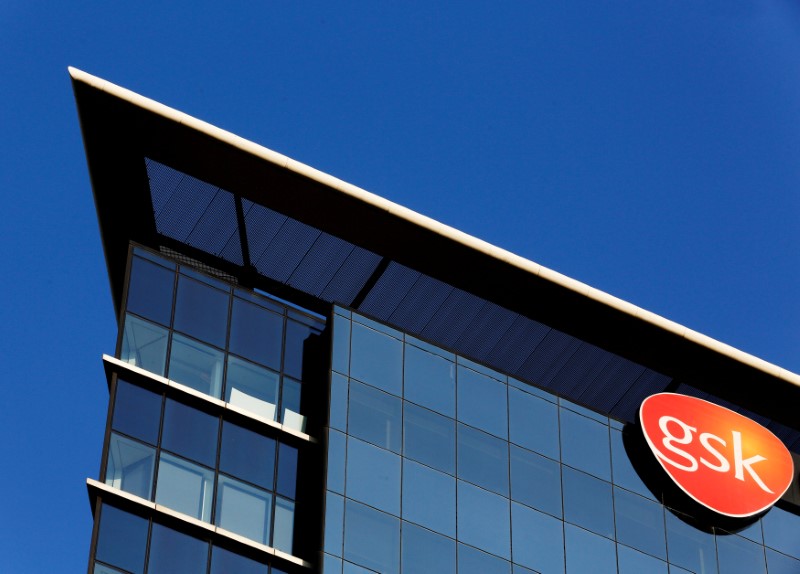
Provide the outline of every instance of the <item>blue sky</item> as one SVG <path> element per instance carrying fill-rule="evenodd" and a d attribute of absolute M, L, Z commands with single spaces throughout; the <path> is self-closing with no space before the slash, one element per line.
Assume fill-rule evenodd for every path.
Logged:
<path fill-rule="evenodd" d="M 793 371 L 799 371 L 800 269 L 800 9 L 794 0 L 474 2 L 226 2 L 54 2 L 6 0 L 0 10 L 0 129 L 0 187 L 5 206 L 0 247 L 3 266 L 0 340 L 6 382 L 2 484 L 6 513 L 0 552 L 0 572 L 85 572 L 91 524 L 85 477 L 97 477 L 107 397 L 100 355 L 113 350 L 116 328 L 67 65 L 75 66 L 207 121 Z"/>

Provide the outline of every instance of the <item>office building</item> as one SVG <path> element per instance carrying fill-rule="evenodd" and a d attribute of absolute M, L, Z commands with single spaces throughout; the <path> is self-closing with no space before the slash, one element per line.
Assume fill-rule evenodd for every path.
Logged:
<path fill-rule="evenodd" d="M 110 400 L 100 476 L 87 479 L 94 521 L 89 573 L 302 573 L 471 574 L 588 573 L 739 574 L 800 572 L 800 520 L 796 479 L 775 507 L 745 519 L 714 514 L 672 485 L 647 449 L 637 413 L 646 398 L 663 391 L 696 397 L 733 409 L 768 428 L 792 453 L 800 450 L 799 377 L 191 117 L 79 71 L 71 71 L 120 335 L 103 356 Z M 767 465 L 738 445 L 733 467 L 724 459 L 726 441 L 705 432 L 699 439 L 719 455 L 704 466 L 745 482 Z"/>

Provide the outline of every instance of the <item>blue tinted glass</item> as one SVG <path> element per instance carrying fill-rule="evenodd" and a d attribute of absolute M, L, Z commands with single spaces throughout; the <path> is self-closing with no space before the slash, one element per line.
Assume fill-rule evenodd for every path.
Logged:
<path fill-rule="evenodd" d="M 117 378 L 116 396 L 113 415 L 112 428 L 126 434 L 140 439 L 153 445 L 157 445 L 161 413 L 161 408 L 162 396 Z"/>
<path fill-rule="evenodd" d="M 728 574 L 766 574 L 766 567 L 764 547 L 736 535 L 717 535 L 716 540 L 720 573 Z"/>
<path fill-rule="evenodd" d="M 562 472 L 564 504 L 564 517 L 566 521 L 579 525 L 594 532 L 610 538 L 614 538 L 614 516 L 611 485 L 594 477 L 567 467 L 563 467 Z"/>
<path fill-rule="evenodd" d="M 157 322 L 166 326 L 170 326 L 175 275 L 173 271 L 134 256 L 132 266 L 127 298 L 127 310 Z"/>
<path fill-rule="evenodd" d="M 265 574 L 267 571 L 267 566 L 250 558 L 235 553 L 220 547 L 214 546 L 212 549 L 212 556 L 210 574 L 229 574 L 233 573 L 240 574 Z"/>
<path fill-rule="evenodd" d="M 234 297 L 232 312 L 229 348 L 231 352 L 279 371 L 280 367 L 283 327 L 283 320 L 282 316 L 240 299 Z"/>
<path fill-rule="evenodd" d="M 303 432 L 305 431 L 305 417 L 299 413 L 302 413 L 301 400 L 302 395 L 300 382 L 299 382 L 284 376 L 282 382 L 281 409 L 281 421 L 284 426 Z"/>
<path fill-rule="evenodd" d="M 483 487 L 494 492 L 507 496 L 509 483 L 508 476 L 508 443 L 495 437 L 459 423 L 458 428 L 458 477 Z"/>
<path fill-rule="evenodd" d="M 113 433 L 109 443 L 105 480 L 106 484 L 147 500 L 151 500 L 153 475 L 155 464 L 155 448 Z"/>
<path fill-rule="evenodd" d="M 622 545 L 617 545 L 619 574 L 668 574 L 668 568 L 667 563 Z"/>
<path fill-rule="evenodd" d="M 373 570 L 361 567 L 350 562 L 343 562 L 343 574 L 380 574 Z"/>
<path fill-rule="evenodd" d="M 506 559 L 510 559 L 510 513 L 509 500 L 462 481 L 458 481 L 457 515 L 458 533 L 459 540 Z"/>
<path fill-rule="evenodd" d="M 453 477 L 405 459 L 403 468 L 402 503 L 402 515 L 404 520 L 408 520 L 455 538 L 456 530 L 456 485 Z"/>
<path fill-rule="evenodd" d="M 400 549 L 400 523 L 399 519 L 349 500 L 346 503 L 344 555 L 345 559 L 383 574 L 395 574 L 399 573 Z"/>
<path fill-rule="evenodd" d="M 352 323 L 351 360 L 350 371 L 351 377 L 377 387 L 398 396 L 402 395 L 402 367 L 403 347 L 401 341 L 357 323 Z"/>
<path fill-rule="evenodd" d="M 208 414 L 168 398 L 166 402 L 162 440 L 162 448 L 212 467 L 216 466 L 217 439 L 219 424 L 219 419 Z"/>
<path fill-rule="evenodd" d="M 459 543 L 458 548 L 458 574 L 510 574 L 511 564 L 506 561 L 465 545 Z"/>
<path fill-rule="evenodd" d="M 736 534 L 760 544 L 763 544 L 763 536 L 761 524 L 761 520 L 759 519 L 753 523 L 743 528 L 736 531 L 735 534 Z"/>
<path fill-rule="evenodd" d="M 614 542 L 572 525 L 565 523 L 566 569 L 567 574 L 617 574 L 616 550 Z"/>
<path fill-rule="evenodd" d="M 274 483 L 275 457 L 276 444 L 274 439 L 269 438 L 252 431 L 226 421 L 223 424 L 222 442 L 219 465 L 222 472 L 255 484 L 272 491 Z"/>
<path fill-rule="evenodd" d="M 457 398 L 458 420 L 502 438 L 507 438 L 508 434 L 507 385 L 489 377 L 466 368 L 459 366 L 458 371 Z"/>
<path fill-rule="evenodd" d="M 448 473 L 455 474 L 455 421 L 448 418 L 409 403 L 404 403 L 404 434 L 403 455 Z"/>
<path fill-rule="evenodd" d="M 135 574 L 142 574 L 148 533 L 148 520 L 128 513 L 109 505 L 104 504 L 101 511 L 100 524 L 97 543 L 96 554 L 97 559 Z"/>
<path fill-rule="evenodd" d="M 293 500 L 295 499 L 297 479 L 298 450 L 294 447 L 281 443 L 279 447 L 278 475 L 277 477 L 276 492 Z"/>
<path fill-rule="evenodd" d="M 126 315 L 120 357 L 123 361 L 157 375 L 163 375 L 165 368 L 167 348 L 168 332 L 165 328 L 131 315 Z"/>
<path fill-rule="evenodd" d="M 340 494 L 344 494 L 345 471 L 346 445 L 346 439 L 344 434 L 334 430 L 330 429 L 328 434 L 327 473 L 326 488 Z"/>
<path fill-rule="evenodd" d="M 211 518 L 212 497 L 214 486 L 214 473 L 210 470 L 162 451 L 160 456 L 157 477 L 155 502 L 159 504 L 195 518 L 208 522 Z"/>
<path fill-rule="evenodd" d="M 326 493 L 325 514 L 325 530 L 324 551 L 331 554 L 338 556 L 342 554 L 344 528 L 344 497 L 328 492 Z"/>
<path fill-rule="evenodd" d="M 323 554 L 323 563 L 322 574 L 342 574 L 342 559 L 332 556 L 328 554 Z"/>
<path fill-rule="evenodd" d="M 207 285 L 184 276 L 179 276 L 175 309 L 174 328 L 201 340 L 221 348 L 225 346 L 227 328 L 228 308 L 229 298 L 228 294 L 212 288 Z"/>
<path fill-rule="evenodd" d="M 237 480 L 221 475 L 218 480 L 215 523 L 222 528 L 262 544 L 270 544 L 270 529 L 272 510 L 272 494 Z"/>
<path fill-rule="evenodd" d="M 348 383 L 346 378 L 334 372 L 331 379 L 331 398 L 329 426 L 342 431 L 346 431 L 347 419 Z"/>
<path fill-rule="evenodd" d="M 704 532 L 678 518 L 674 513 L 667 509 L 666 516 L 668 557 L 669 562 L 693 572 L 702 572 L 706 574 L 713 574 L 717 573 L 716 551 L 714 538 L 713 534 Z"/>
<path fill-rule="evenodd" d="M 351 437 L 348 441 L 346 495 L 372 506 L 398 516 L 400 515 L 400 456 Z"/>
<path fill-rule="evenodd" d="M 781 554 L 770 549 L 766 549 L 766 553 L 768 566 L 768 570 L 769 574 L 797 574 L 800 570 L 800 561 L 783 554 Z"/>
<path fill-rule="evenodd" d="M 271 421 L 276 420 L 276 406 L 278 402 L 278 393 L 280 377 L 277 373 L 249 362 L 229 356 L 226 378 L 225 400 L 231 404 L 246 410 L 258 416 Z"/>
<path fill-rule="evenodd" d="M 402 574 L 426 574 L 430 573 L 443 574 L 456 574 L 456 552 L 454 540 L 441 536 L 430 531 L 410 524 L 403 524 L 402 535 Z"/>
<path fill-rule="evenodd" d="M 292 377 L 298 379 L 302 379 L 304 374 L 304 359 L 306 353 L 317 339 L 318 330 L 306 325 L 289 319 L 286 324 L 286 340 L 284 354 L 283 372 Z"/>
<path fill-rule="evenodd" d="M 148 563 L 148 574 L 195 574 L 206 571 L 208 556 L 208 543 L 198 539 L 176 531 L 154 522 L 151 536 L 150 549 Z"/>
<path fill-rule="evenodd" d="M 401 446 L 401 407 L 401 400 L 378 390 L 351 380 L 350 388 L 348 422 L 349 422 L 348 432 L 352 435 L 382 447 L 399 453 Z"/>
<path fill-rule="evenodd" d="M 616 522 L 617 540 L 622 543 L 662 559 L 666 559 L 666 539 L 664 521 L 664 511 L 662 505 L 615 487 L 614 492 L 614 502 Z"/>
<path fill-rule="evenodd" d="M 333 320 L 332 365 L 332 369 L 337 372 L 347 375 L 349 374 L 350 346 L 350 336 L 351 322 L 347 319 L 339 315 L 334 315 Z"/>
<path fill-rule="evenodd" d="M 617 485 L 637 493 L 648 498 L 653 499 L 653 495 L 643 482 L 631 463 L 624 446 L 623 439 L 623 433 L 618 430 L 610 430 L 613 474 L 613 482 Z"/>
<path fill-rule="evenodd" d="M 558 517 L 562 516 L 561 475 L 561 467 L 557 462 L 537 454 L 511 445 L 511 497 L 515 500 Z"/>
<path fill-rule="evenodd" d="M 579 405 L 565 399 L 561 399 L 559 404 L 563 407 L 597 421 L 605 425 L 609 425 L 609 418 L 598 413 L 585 407 Z"/>
<path fill-rule="evenodd" d="M 450 417 L 455 417 L 455 368 L 454 363 L 443 358 L 410 345 L 406 345 L 405 350 L 404 383 L 404 397 L 408 400 Z"/>
<path fill-rule="evenodd" d="M 598 422 L 563 408 L 560 409 L 561 447 L 562 462 L 606 480 L 611 481 L 610 460 L 609 427 Z"/>
<path fill-rule="evenodd" d="M 280 497 L 276 497 L 274 524 L 272 546 L 277 549 L 293 555 L 294 516 L 295 504 L 293 501 Z"/>
<path fill-rule="evenodd" d="M 521 505 L 513 503 L 512 507 L 513 561 L 545 574 L 556 573 L 564 573 L 564 558 L 563 523 L 559 520 Z"/>
<path fill-rule="evenodd" d="M 514 443 L 557 460 L 559 459 L 558 418 L 558 410 L 556 405 L 534 396 L 510 387 L 509 393 L 510 427 L 510 440 Z"/>
<path fill-rule="evenodd" d="M 224 353 L 210 346 L 175 333 L 172 338 L 172 345 L 170 355 L 168 376 L 172 380 L 218 399 L 221 395 L 223 370 L 224 366 Z"/>
<path fill-rule="evenodd" d="M 797 535 L 800 530 L 800 516 L 796 515 L 777 507 L 773 507 L 770 511 L 765 514 L 762 520 L 764 539 L 766 545 L 785 554 L 787 554 L 796 558 L 800 558 L 800 539 Z"/>

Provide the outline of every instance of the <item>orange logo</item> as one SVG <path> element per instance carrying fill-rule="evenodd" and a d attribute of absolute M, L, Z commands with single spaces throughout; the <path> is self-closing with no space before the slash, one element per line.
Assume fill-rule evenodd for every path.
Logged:
<path fill-rule="evenodd" d="M 731 410 L 698 398 L 670 393 L 660 393 L 646 398 L 640 409 L 640 419 L 646 440 L 660 464 L 678 486 L 698 503 L 720 514 L 732 517 L 745 517 L 754 515 L 772 506 L 785 492 L 793 481 L 794 469 L 791 455 L 782 442 L 768 430 L 754 421 Z"/>

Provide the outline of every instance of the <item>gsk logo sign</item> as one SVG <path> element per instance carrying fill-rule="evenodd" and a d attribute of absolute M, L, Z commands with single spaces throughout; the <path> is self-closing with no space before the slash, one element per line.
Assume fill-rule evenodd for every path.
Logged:
<path fill-rule="evenodd" d="M 772 506 L 785 492 L 793 481 L 794 469 L 791 455 L 781 441 L 768 430 L 754 421 L 728 409 L 701 399 L 672 393 L 660 393 L 646 398 L 640 409 L 640 419 L 645 438 L 660 464 L 675 483 L 695 501 L 717 513 L 731 517 L 746 517 L 754 515 Z"/>

